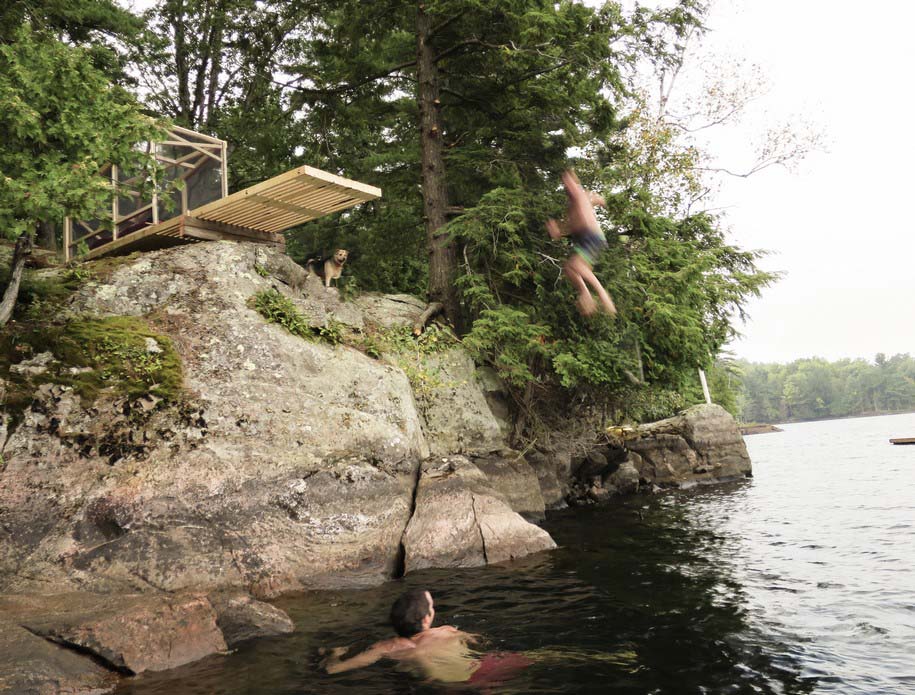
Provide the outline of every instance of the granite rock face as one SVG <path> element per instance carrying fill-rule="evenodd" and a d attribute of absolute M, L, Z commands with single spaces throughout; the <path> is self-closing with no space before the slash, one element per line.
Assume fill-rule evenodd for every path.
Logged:
<path fill-rule="evenodd" d="M 12 695 L 34 694 L 41 695 L 101 695 L 114 689 L 117 679 L 112 672 L 88 658 L 36 635 L 18 624 L 0 619 L 0 693 Z"/>
<path fill-rule="evenodd" d="M 701 404 L 691 407 L 679 415 L 638 428 L 636 437 L 626 440 L 626 449 L 641 456 L 640 475 L 648 481 L 662 485 L 679 485 L 692 482 L 713 482 L 744 478 L 752 475 L 752 467 L 745 443 L 734 418 L 721 406 Z"/>
<path fill-rule="evenodd" d="M 251 296 L 272 288 L 291 301 L 314 327 L 334 320 L 357 337 L 371 327 L 411 326 L 425 306 L 415 298 L 368 296 L 346 303 L 275 249 L 245 243 L 208 242 L 151 252 L 127 259 L 77 290 L 63 312 L 71 317 L 139 316 L 170 341 L 181 360 L 185 390 L 180 402 L 165 402 L 153 395 L 129 397 L 105 391 L 88 404 L 67 384 L 47 379 L 63 357 L 56 353 L 23 359 L 14 378 L 38 378 L 30 406 L 16 412 L 0 409 L 0 597 L 85 594 L 86 616 L 59 613 L 43 622 L 28 616 L 28 627 L 62 644 L 90 651 L 114 669 L 133 672 L 177 665 L 154 653 L 132 652 L 113 637 L 147 625 L 154 635 L 167 636 L 169 603 L 143 603 L 139 597 L 189 597 L 183 610 L 200 630 L 175 636 L 172 646 L 192 658 L 222 650 L 255 635 L 283 633 L 290 625 L 267 605 L 251 602 L 292 590 L 380 583 L 409 568 L 498 562 L 552 546 L 548 535 L 515 512 L 537 517 L 544 511 L 536 474 L 517 453 L 502 461 L 505 442 L 468 357 L 457 349 L 430 356 L 426 368 L 440 373 L 435 385 L 417 395 L 408 375 L 391 360 L 375 360 L 354 347 L 302 340 L 249 307 Z M 427 542 L 420 519 L 436 494 L 428 476 L 435 460 L 457 454 L 477 456 L 481 469 L 466 460 L 446 488 L 455 505 L 434 508 L 436 522 L 450 528 L 447 543 Z M 24 630 L 25 612 L 8 607 L 0 618 Z M 94 669 L 72 675 L 95 687 Z M 162 348 L 153 337 L 146 347 L 153 354 Z M 113 614 L 102 604 L 124 605 Z M 8 384 L 0 373 L 0 397 Z"/>
<path fill-rule="evenodd" d="M 405 567 L 407 572 L 430 567 L 472 567 L 494 562 L 501 562 L 542 550 L 555 549 L 555 544 L 547 533 L 538 527 L 528 523 L 512 509 L 507 499 L 494 489 L 481 469 L 461 455 L 428 460 L 422 467 L 415 503 L 415 510 L 404 535 Z"/>
<path fill-rule="evenodd" d="M 455 348 L 448 351 L 427 356 L 422 362 L 423 369 L 435 378 L 436 388 L 424 390 L 417 395 L 417 403 L 422 416 L 426 436 L 432 456 L 448 455 L 452 453 L 473 454 L 484 454 L 498 450 L 504 446 L 504 437 L 499 425 L 477 380 L 475 366 L 469 355 L 462 349 Z"/>

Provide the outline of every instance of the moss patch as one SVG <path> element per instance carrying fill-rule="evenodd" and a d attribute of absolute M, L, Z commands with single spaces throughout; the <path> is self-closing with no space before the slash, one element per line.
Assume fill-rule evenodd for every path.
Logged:
<path fill-rule="evenodd" d="M 30 405 L 35 391 L 41 384 L 52 383 L 70 386 L 80 395 L 84 405 L 91 405 L 103 390 L 132 398 L 152 394 L 168 402 L 176 402 L 181 396 L 183 380 L 181 362 L 169 338 L 157 333 L 141 318 L 121 316 L 105 318 L 81 318 L 60 325 L 46 324 L 12 324 L 0 339 L 0 377 L 9 382 L 4 408 L 15 417 Z M 51 352 L 55 360 L 43 374 L 20 374 L 10 368 L 43 352 Z"/>
<path fill-rule="evenodd" d="M 434 355 L 445 352 L 461 343 L 449 329 L 431 323 L 419 336 L 413 335 L 411 326 L 399 326 L 393 328 L 369 331 L 362 337 L 361 348 L 368 355 L 377 358 L 387 354 L 391 362 L 400 368 L 407 375 L 416 396 L 425 396 L 440 388 L 453 387 L 455 383 L 443 380 L 440 368 L 434 366 L 428 358 Z"/>
<path fill-rule="evenodd" d="M 332 316 L 328 316 L 323 326 L 312 326 L 305 315 L 297 309 L 293 302 L 275 289 L 258 292 L 248 299 L 248 306 L 256 310 L 269 322 L 279 324 L 292 334 L 309 341 L 320 341 L 335 346 L 347 342 L 347 335 L 346 326 Z"/>

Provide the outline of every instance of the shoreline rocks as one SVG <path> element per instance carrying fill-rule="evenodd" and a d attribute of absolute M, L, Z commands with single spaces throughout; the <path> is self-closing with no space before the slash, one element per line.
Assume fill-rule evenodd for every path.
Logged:
<path fill-rule="evenodd" d="M 752 466 L 743 438 L 733 417 L 720 406 L 703 404 L 694 406 L 671 418 L 630 428 L 611 428 L 605 438 L 585 456 L 571 463 L 572 484 L 569 501 L 579 504 L 601 503 L 616 495 L 666 488 L 681 488 L 744 479 L 752 476 Z"/>

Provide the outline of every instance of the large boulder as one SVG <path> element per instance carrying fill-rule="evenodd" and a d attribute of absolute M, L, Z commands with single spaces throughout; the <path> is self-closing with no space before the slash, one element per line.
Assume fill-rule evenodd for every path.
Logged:
<path fill-rule="evenodd" d="M 17 641 L 24 640 L 23 648 L 11 652 L 26 655 L 30 651 L 37 651 L 36 660 L 57 664 L 83 687 L 110 684 L 109 673 L 95 666 L 100 663 L 115 673 L 137 673 L 170 669 L 216 653 L 222 653 L 248 639 L 290 633 L 295 628 L 288 616 L 278 609 L 237 591 L 223 591 L 208 595 L 196 592 L 105 595 L 88 593 L 0 595 L 0 641 L 19 634 Z M 90 655 L 94 662 L 68 657 L 59 649 L 49 649 L 23 637 L 23 631 L 30 636 L 71 649 L 76 654 Z M 72 683 L 73 692 L 83 692 Z"/>
<path fill-rule="evenodd" d="M 191 662 L 208 655 L 226 651 L 227 645 L 216 623 L 216 612 L 205 596 L 200 594 L 161 595 L 157 594 L 122 595 L 115 598 L 81 592 L 51 595 L 9 595 L 0 597 L 0 614 L 10 622 L 14 621 L 33 634 L 91 655 L 112 670 L 129 673 L 165 670 Z"/>
<path fill-rule="evenodd" d="M 118 266 L 104 281 L 90 283 L 75 294 L 67 309 L 72 316 L 143 315 L 174 345 L 183 365 L 186 394 L 181 407 L 103 396 L 87 408 L 67 386 L 44 385 L 3 446 L 3 482 L 0 493 L 0 589 L 29 591 L 36 576 L 55 581 L 57 591 L 77 587 L 100 591 L 161 589 L 171 591 L 197 586 L 244 586 L 265 597 L 296 588 L 380 581 L 391 576 L 398 557 L 401 532 L 409 516 L 415 469 L 430 452 L 406 374 L 351 348 L 306 341 L 248 307 L 249 298 L 274 287 L 307 313 L 302 290 L 257 270 L 282 265 L 276 250 L 251 244 L 216 242 L 157 251 Z M 335 297 L 319 285 L 316 297 Z"/>
<path fill-rule="evenodd" d="M 633 427 L 610 427 L 591 449 L 576 457 L 570 457 L 568 499 L 570 503 L 585 504 L 608 501 L 614 495 L 635 493 L 643 489 L 682 487 L 741 479 L 752 475 L 752 467 L 742 436 L 734 419 L 726 410 L 716 405 L 697 405 L 685 410 L 674 417 Z M 548 473 L 556 467 L 555 463 L 564 452 L 558 451 L 529 457 L 541 475 L 541 488 L 553 489 Z M 545 500 L 552 499 L 544 492 Z"/>
<path fill-rule="evenodd" d="M 739 479 L 752 475 L 752 465 L 742 436 L 735 420 L 723 407 L 712 404 L 700 404 L 687 409 L 674 417 L 641 426 L 626 438 L 625 446 L 640 457 L 635 462 L 645 482 L 668 486 Z"/>
<path fill-rule="evenodd" d="M 491 487 L 485 474 L 465 457 L 454 456 L 428 460 L 423 465 L 415 502 L 415 510 L 404 535 L 405 571 L 409 572 L 429 567 L 473 567 L 524 556 L 537 551 L 555 548 L 555 543 L 545 531 L 527 522 L 512 509 L 507 499 Z"/>
<path fill-rule="evenodd" d="M 34 694 L 39 695 L 99 695 L 110 692 L 115 686 L 115 675 L 107 669 L 97 664 L 89 656 L 83 656 L 34 634 L 27 629 L 15 623 L 0 619 L 0 693 L 12 695 Z"/>
<path fill-rule="evenodd" d="M 283 616 L 252 600 L 292 590 L 367 585 L 398 576 L 407 567 L 450 567 L 496 562 L 553 546 L 548 535 L 512 510 L 539 517 L 544 509 L 534 472 L 518 456 L 500 454 L 505 445 L 469 358 L 457 348 L 428 355 L 425 367 L 440 376 L 432 388 L 416 389 L 396 360 L 373 359 L 359 342 L 362 329 L 411 325 L 424 306 L 412 297 L 368 297 L 346 303 L 275 249 L 242 243 L 212 241 L 87 265 L 93 277 L 73 294 L 61 315 L 74 323 L 112 320 L 143 327 L 141 366 L 169 353 L 181 367 L 183 388 L 168 394 L 151 385 L 144 394 L 104 388 L 89 396 L 75 385 L 85 366 L 65 364 L 66 355 L 54 343 L 0 372 L 0 591 L 20 596 L 88 593 L 83 612 L 28 617 L 28 628 L 77 649 L 90 650 L 115 668 L 132 671 L 166 668 L 176 664 L 157 652 L 156 640 L 169 634 L 169 616 L 189 615 L 200 629 L 189 636 L 182 660 L 218 651 L 258 634 L 281 634 L 291 628 Z M 251 308 L 252 296 L 270 290 L 280 293 L 314 326 L 346 327 L 349 346 L 303 339 Z M 457 452 L 480 457 L 480 468 L 462 458 L 446 483 L 437 461 Z M 145 654 L 127 641 L 140 625 L 149 625 L 152 643 Z M 7 409 L 7 392 L 14 387 L 20 407 Z M 34 386 L 22 408 L 23 383 Z M 460 533 L 436 535 L 451 526 Z"/>

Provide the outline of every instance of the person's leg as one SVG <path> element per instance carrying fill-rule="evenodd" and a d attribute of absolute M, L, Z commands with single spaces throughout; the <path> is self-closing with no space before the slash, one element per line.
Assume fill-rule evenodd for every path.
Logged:
<path fill-rule="evenodd" d="M 577 302 L 580 313 L 585 316 L 593 314 L 596 310 L 596 304 L 582 276 L 577 272 L 574 259 L 579 258 L 576 253 L 564 265 L 564 271 L 566 275 L 579 295 Z"/>
<path fill-rule="evenodd" d="M 596 292 L 604 308 L 609 315 L 615 316 L 617 312 L 614 304 L 611 298 L 594 274 L 590 266 L 581 255 L 576 253 L 569 260 L 567 267 L 569 268 L 568 273 L 574 273 L 579 279 L 587 293 L 587 285 L 590 285 Z"/>

